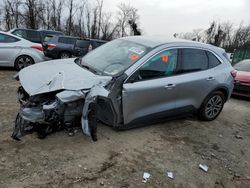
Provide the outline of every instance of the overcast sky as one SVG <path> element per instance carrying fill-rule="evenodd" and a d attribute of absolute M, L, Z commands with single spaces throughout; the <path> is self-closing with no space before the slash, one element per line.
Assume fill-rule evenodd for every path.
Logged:
<path fill-rule="evenodd" d="M 221 21 L 230 21 L 237 25 L 242 21 L 246 24 L 250 23 L 250 0 L 104 0 L 104 7 L 105 11 L 111 11 L 113 12 L 117 10 L 117 5 L 122 2 L 127 3 L 137 8 L 140 16 L 140 26 L 143 30 L 146 35 L 172 36 L 174 33 L 189 32 L 194 29 L 198 29 L 200 28 L 204 29 L 208 28 L 209 24 L 212 20 Z"/>

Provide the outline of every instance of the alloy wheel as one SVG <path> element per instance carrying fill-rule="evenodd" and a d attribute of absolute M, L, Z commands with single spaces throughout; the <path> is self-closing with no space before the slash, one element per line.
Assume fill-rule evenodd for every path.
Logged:
<path fill-rule="evenodd" d="M 33 64 L 33 62 L 31 58 L 26 56 L 23 56 L 19 58 L 17 62 L 18 68 L 20 71 L 23 67 L 24 68 L 32 64 Z"/>
<path fill-rule="evenodd" d="M 223 107 L 223 100 L 221 96 L 219 95 L 215 95 L 211 97 L 208 101 L 205 108 L 205 113 L 207 117 L 211 118 L 211 119 L 215 117 L 219 114 Z"/>

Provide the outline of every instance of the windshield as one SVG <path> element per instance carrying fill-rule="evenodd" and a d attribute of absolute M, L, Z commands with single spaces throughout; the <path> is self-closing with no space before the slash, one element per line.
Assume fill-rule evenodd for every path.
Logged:
<path fill-rule="evenodd" d="M 250 59 L 246 60 L 244 60 L 238 63 L 234 66 L 235 69 L 239 71 L 245 71 L 250 72 Z"/>
<path fill-rule="evenodd" d="M 150 50 L 150 48 L 133 42 L 119 39 L 117 39 L 101 46 L 84 56 L 81 64 L 89 67 L 96 70 L 97 72 L 101 72 L 112 76 L 120 73 L 124 71 L 129 67 L 136 62 Z"/>

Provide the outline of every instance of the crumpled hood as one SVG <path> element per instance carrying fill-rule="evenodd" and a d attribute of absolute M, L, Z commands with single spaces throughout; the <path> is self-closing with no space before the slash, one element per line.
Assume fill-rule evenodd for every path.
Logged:
<path fill-rule="evenodd" d="M 36 64 L 23 69 L 19 73 L 19 79 L 24 90 L 31 96 L 63 89 L 70 90 L 74 90 L 89 89 L 100 82 L 105 84 L 109 82 L 113 78 L 110 76 L 103 76 L 97 75 L 81 67 L 74 62 L 75 58 L 71 58 L 69 59 L 64 59 L 48 61 Z"/>

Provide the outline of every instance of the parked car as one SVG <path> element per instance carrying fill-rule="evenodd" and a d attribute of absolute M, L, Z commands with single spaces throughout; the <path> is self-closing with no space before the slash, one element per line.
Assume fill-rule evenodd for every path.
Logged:
<path fill-rule="evenodd" d="M 93 39 L 80 39 L 82 40 L 77 40 L 75 43 L 73 53 L 74 56 L 79 57 L 86 55 L 88 52 L 106 43 L 108 41 Z"/>
<path fill-rule="evenodd" d="M 34 65 L 23 69 L 16 78 L 20 82 L 21 86 L 18 91 L 19 100 L 21 105 L 19 113 L 16 120 L 13 138 L 18 139 L 28 132 L 37 131 L 45 135 L 62 128 L 68 128 L 81 125 L 84 132 L 96 141 L 96 130 L 97 120 L 118 129 L 125 129 L 158 121 L 170 117 L 196 112 L 202 120 L 210 121 L 215 119 L 221 112 L 225 103 L 232 93 L 234 81 L 234 70 L 228 60 L 224 50 L 214 46 L 196 42 L 176 39 L 169 40 L 139 36 L 132 36 L 111 41 L 97 48 L 81 58 L 75 58 L 60 60 L 54 60 Z"/>
<path fill-rule="evenodd" d="M 41 30 L 23 29 L 18 28 L 16 29 L 11 30 L 8 32 L 19 37 L 23 38 L 32 42 L 38 43 L 42 43 L 41 44 L 47 40 L 53 35 L 54 36 L 64 35 L 64 33 L 63 32 L 48 30 Z"/>
<path fill-rule="evenodd" d="M 235 79 L 233 94 L 236 95 L 248 97 L 250 97 L 250 59 L 245 59 L 236 64 L 234 67 L 237 71 Z"/>
<path fill-rule="evenodd" d="M 63 36 L 53 36 L 53 37 L 43 44 L 44 48 L 44 55 L 50 58 L 57 59 L 70 58 L 74 53 L 74 46 L 77 40 L 81 40 L 80 39 L 79 37 Z"/>
<path fill-rule="evenodd" d="M 14 67 L 18 70 L 19 70 L 25 67 L 38 62 L 44 61 L 44 57 L 42 45 L 40 44 L 34 43 L 24 39 L 8 33 L 0 31 L 0 66 L 10 67 Z"/>

